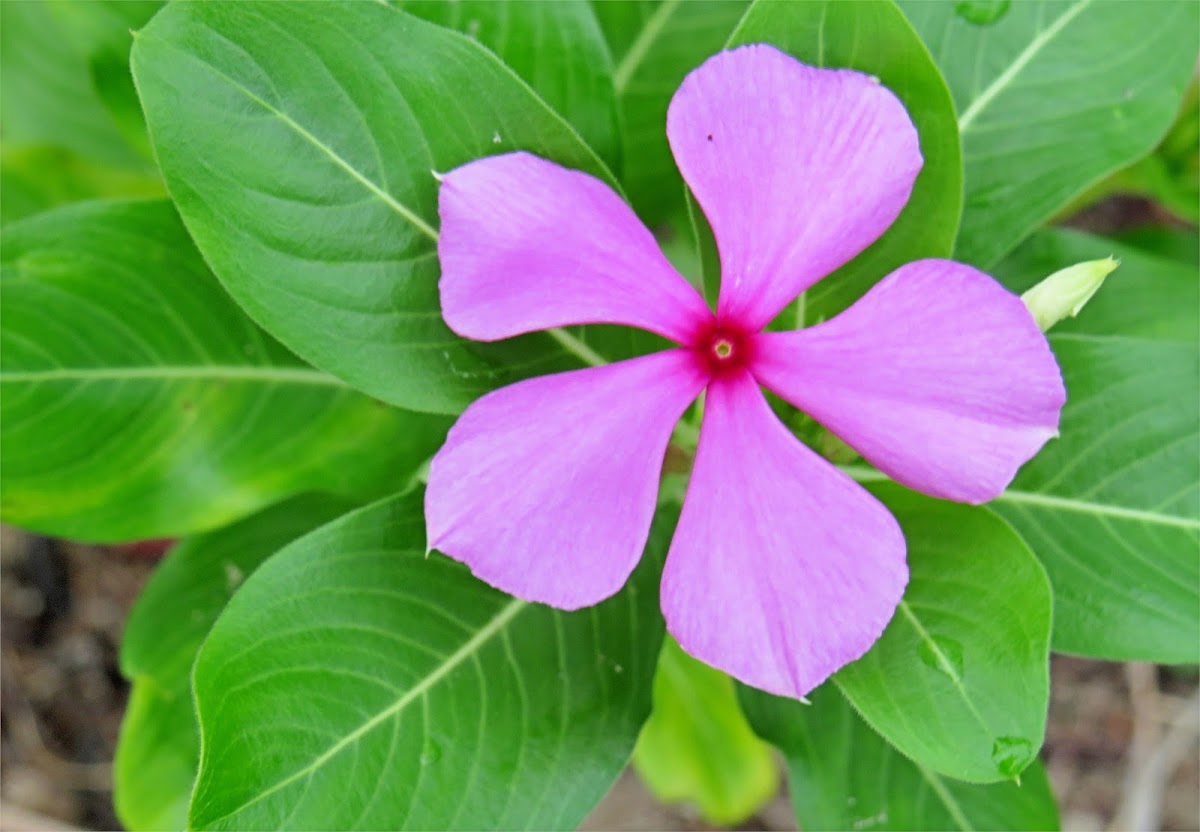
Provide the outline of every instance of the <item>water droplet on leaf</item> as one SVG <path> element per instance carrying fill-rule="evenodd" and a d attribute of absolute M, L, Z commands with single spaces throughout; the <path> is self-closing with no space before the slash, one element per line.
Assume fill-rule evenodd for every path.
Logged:
<path fill-rule="evenodd" d="M 425 747 L 420 756 L 419 761 L 422 766 L 427 766 L 436 763 L 442 757 L 442 751 L 439 745 L 431 741 Z"/>
<path fill-rule="evenodd" d="M 955 11 L 957 15 L 971 24 L 983 26 L 992 25 L 1001 19 L 1008 11 L 1011 5 L 1011 0 L 965 0 L 956 4 Z"/>
<path fill-rule="evenodd" d="M 1016 779 L 1034 758 L 1035 754 L 1033 744 L 1024 738 L 1007 736 L 997 738 L 994 743 L 992 753 L 992 758 L 1000 774 L 1009 779 Z"/>

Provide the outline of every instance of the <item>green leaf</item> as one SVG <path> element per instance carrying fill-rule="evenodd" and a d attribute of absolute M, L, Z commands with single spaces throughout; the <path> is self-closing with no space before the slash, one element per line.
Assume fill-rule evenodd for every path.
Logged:
<path fill-rule="evenodd" d="M 613 75 L 623 127 L 622 183 L 635 209 L 644 220 L 654 225 L 683 210 L 683 185 L 668 144 L 665 129 L 668 104 L 684 77 L 711 55 L 721 50 L 748 6 L 747 0 L 593 0 L 592 5 L 616 63 Z"/>
<path fill-rule="evenodd" d="M 654 708 L 640 735 L 634 756 L 635 768 L 652 792 L 663 802 L 688 802 L 694 804 L 711 824 L 726 826 L 742 824 L 774 796 L 778 787 L 778 773 L 769 747 L 753 734 L 739 708 L 733 682 L 728 676 L 687 655 L 669 636 L 664 643 L 654 683 Z"/>
<path fill-rule="evenodd" d="M 1055 325 L 1054 333 L 1133 336 L 1156 339 L 1194 340 L 1200 332 L 1200 288 L 1195 263 L 1188 265 L 1149 254 L 1135 247 L 1068 229 L 1051 228 L 1037 232 L 993 269 L 996 277 L 1015 292 L 1024 292 L 1046 275 L 1074 262 L 1113 256 L 1121 262 L 1121 267 L 1106 280 L 1102 289 L 1087 304 L 1077 317 Z"/>
<path fill-rule="evenodd" d="M 443 438 L 449 420 L 393 410 L 306 366 L 255 327 L 238 309 L 207 270 L 168 202 L 83 202 L 7 226 L 0 256 L 0 391 L 0 507 L 5 521 L 60 536 L 107 541 L 175 536 L 220 526 L 291 494 L 312 489 L 371 497 L 401 489 Z"/>
<path fill-rule="evenodd" d="M 165 189 L 157 177 L 91 162 L 68 149 L 44 145 L 19 145 L 0 147 L 0 224 L 4 225 L 66 203 L 104 197 L 164 197 Z"/>
<path fill-rule="evenodd" d="M 223 284 L 257 322 L 311 363 L 390 403 L 425 411 L 456 413 L 481 394 L 523 375 L 560 368 L 566 353 L 544 334 L 488 347 L 456 337 L 442 321 L 437 290 L 435 173 L 486 155 L 523 149 L 612 181 L 604 166 L 571 128 L 490 52 L 467 37 L 378 3 L 292 4 L 241 2 L 171 4 L 138 35 L 133 52 L 134 73 L 161 169 L 187 227 Z"/>
<path fill-rule="evenodd" d="M 200 744 L 189 684 L 192 665 L 202 642 L 234 591 L 267 557 L 301 535 L 353 508 L 351 503 L 327 497 L 303 495 L 221 530 L 185 540 L 171 550 L 138 598 L 128 620 L 121 649 L 121 670 L 134 683 L 114 761 L 114 803 L 124 827 L 133 830 L 183 829 L 186 824 L 188 805 L 199 762 Z"/>
<path fill-rule="evenodd" d="M 952 248 L 962 204 L 962 171 L 954 109 L 947 88 L 924 45 L 891 0 L 787 3 L 756 0 L 730 39 L 730 45 L 759 42 L 770 43 L 815 66 L 851 68 L 877 76 L 904 104 L 918 131 L 924 164 L 908 204 L 890 229 L 874 244 L 848 264 L 823 280 L 805 294 L 804 316 L 809 322 L 829 318 L 843 310 L 878 280 L 902 264 L 922 258 L 947 256 Z"/>
<path fill-rule="evenodd" d="M 946 778 L 902 756 L 864 722 L 830 684 L 810 693 L 811 706 L 741 686 L 739 696 L 754 729 L 780 749 L 788 762 L 791 798 L 800 827 L 806 830 L 964 830 L 1057 830 L 1059 826 L 1057 806 L 1043 767 L 1036 760 L 1022 773 L 1020 785 L 1012 781 L 989 785 L 970 784 Z"/>
<path fill-rule="evenodd" d="M 1015 1 L 992 23 L 982 25 L 961 12 L 964 4 L 900 0 L 904 12 L 930 48 L 949 85 L 958 109 L 965 168 L 965 207 L 955 257 L 987 269 L 1088 186 L 1149 153 L 1170 127 L 1196 63 L 1200 5 L 1189 1 L 1155 3 L 1151 14 L 1143 4 L 1094 0 Z"/>
<path fill-rule="evenodd" d="M 841 670 L 832 678 L 867 722 L 905 755 L 933 771 L 970 782 L 983 783 L 1016 778 L 1034 760 L 1043 741 L 1049 689 L 1049 646 L 1051 623 L 1051 593 L 1044 569 L 1013 530 L 987 509 L 934 500 L 891 484 L 872 488 L 898 519 L 907 541 L 910 581 L 898 610 L 881 638 L 864 657 Z"/>
<path fill-rule="evenodd" d="M 538 0 L 459 0 L 450 4 L 441 0 L 395 0 L 398 7 L 421 18 L 461 31 L 490 49 L 551 107 L 567 120 L 612 170 L 617 170 L 620 159 L 620 142 L 612 62 L 604 37 L 590 6 L 583 2 L 542 2 Z"/>
<path fill-rule="evenodd" d="M 261 567 L 231 601 L 199 653 L 193 679 L 203 740 L 200 772 L 190 812 L 190 826 L 201 829 L 556 829 L 576 826 L 624 768 L 650 706 L 651 680 L 663 632 L 656 591 L 670 523 L 660 523 L 652 534 L 649 553 L 621 593 L 597 606 L 569 614 L 508 597 L 473 578 L 464 566 L 439 555 L 426 556 L 421 494 L 378 502 L 292 544 Z"/>
<path fill-rule="evenodd" d="M 1195 267 L 1200 266 L 1200 237 L 1194 230 L 1152 225 L 1145 225 L 1115 233 L 1112 237 L 1123 245 L 1131 246 L 1140 251 Z"/>
<path fill-rule="evenodd" d="M 89 0 L 85 3 L 74 0 L 50 0 L 52 12 L 68 36 L 75 42 L 77 51 L 86 61 L 88 74 L 93 90 L 127 144 L 149 163 L 153 157 L 129 64 L 129 58 L 134 32 L 144 26 L 163 5 L 163 0 Z"/>
<path fill-rule="evenodd" d="M 127 56 L 130 41 L 129 28 L 148 18 L 152 3 L 78 3 L 31 1 L 0 4 L 0 117 L 5 145 L 34 144 L 58 147 L 103 165 L 148 173 L 152 167 L 148 158 L 140 154 L 111 113 L 93 75 L 93 59 L 111 65 L 112 55 Z M 114 78 L 110 73 L 104 82 L 105 91 L 110 91 Z M 132 87 L 126 70 L 124 82 Z"/>
<path fill-rule="evenodd" d="M 1063 371 L 1069 398 L 1061 422 L 1061 434 L 1019 473 L 1009 490 L 990 505 L 1014 525 L 1045 565 L 1055 589 L 1054 648 L 1059 651 L 1117 660 L 1193 663 L 1200 659 L 1200 501 L 1200 359 L 1194 342 L 1159 342 L 1140 339 L 1059 334 L 1049 338 Z"/>

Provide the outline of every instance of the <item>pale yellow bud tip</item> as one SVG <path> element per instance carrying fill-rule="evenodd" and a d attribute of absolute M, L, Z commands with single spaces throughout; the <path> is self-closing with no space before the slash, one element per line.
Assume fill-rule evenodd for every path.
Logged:
<path fill-rule="evenodd" d="M 1056 272 L 1045 278 L 1022 295 L 1022 300 L 1033 315 L 1040 329 L 1044 332 L 1065 318 L 1076 316 L 1101 286 L 1106 277 L 1119 266 L 1119 261 L 1110 256 L 1104 259 L 1079 263 Z"/>

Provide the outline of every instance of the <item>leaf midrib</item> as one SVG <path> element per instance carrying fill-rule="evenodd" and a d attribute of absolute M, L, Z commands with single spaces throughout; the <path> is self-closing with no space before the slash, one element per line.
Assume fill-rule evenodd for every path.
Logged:
<path fill-rule="evenodd" d="M 405 692 L 393 703 L 336 742 L 305 766 L 266 789 L 232 810 L 218 817 L 204 821 L 208 826 L 241 813 L 251 806 L 314 772 L 347 747 L 398 713 L 432 688 L 453 670 L 475 654 L 484 644 L 503 630 L 507 624 L 527 607 L 528 603 L 519 599 L 512 599 L 486 624 L 473 636 L 418 683 Z M 205 769 L 202 761 L 200 770 Z M 189 828 L 193 828 L 189 818 Z"/>
<path fill-rule="evenodd" d="M 1019 503 L 1100 516 L 1113 517 L 1200 531 L 1200 520 L 1143 510 L 1031 491 L 1008 489 L 994 499 L 991 503 Z M 846 465 L 837 467 L 857 482 L 887 482 L 891 480 L 887 475 L 865 466 Z"/>
<path fill-rule="evenodd" d="M 310 368 L 255 365 L 163 365 L 161 366 L 90 368 L 61 368 L 25 371 L 0 371 L 0 383 L 42 383 L 66 381 L 88 382 L 99 381 L 129 381 L 136 380 L 171 381 L 207 380 L 224 381 L 248 381 L 348 388 L 347 383 L 336 377 Z"/>
<path fill-rule="evenodd" d="M 411 223 L 414 227 L 434 242 L 438 241 L 438 232 L 417 213 L 401 203 L 387 191 L 361 172 L 333 149 L 284 112 L 259 96 L 247 87 L 212 64 L 191 54 L 207 70 L 287 126 L 395 212 Z M 157 39 L 167 48 L 176 48 L 169 40 Z M 138 35 L 140 40 L 146 40 L 148 36 L 144 32 Z"/>
<path fill-rule="evenodd" d="M 626 87 L 660 33 L 682 0 L 665 0 L 649 17 L 613 72 L 613 84 L 618 97 L 624 93 Z"/>
<path fill-rule="evenodd" d="M 967 107 L 958 120 L 960 133 L 965 133 L 978 115 L 1003 91 L 1011 84 L 1014 79 L 1047 44 L 1051 41 L 1073 20 L 1087 7 L 1092 4 L 1093 0 L 1079 0 L 1076 4 L 1065 11 L 1047 27 L 1035 35 L 1029 43 L 1014 59 L 1011 64 L 984 89 Z"/>
<path fill-rule="evenodd" d="M 919 763 L 913 761 L 919 773 L 942 802 L 954 821 L 958 824 L 962 832 L 974 832 L 974 828 L 962 807 L 939 776 Z"/>

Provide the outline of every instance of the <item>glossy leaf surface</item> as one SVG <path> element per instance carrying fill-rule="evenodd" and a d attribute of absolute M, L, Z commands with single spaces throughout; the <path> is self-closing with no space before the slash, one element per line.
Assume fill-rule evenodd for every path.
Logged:
<path fill-rule="evenodd" d="M 538 94 L 543 101 L 567 120 L 613 171 L 618 169 L 620 150 L 616 97 L 612 77 L 612 61 L 602 32 L 590 6 L 585 2 L 530 2 L 526 0 L 468 0 L 450 3 L 439 0 L 400 0 L 396 6 L 421 18 L 461 31 L 490 49 Z"/>
<path fill-rule="evenodd" d="M 247 2 L 167 6 L 137 37 L 132 65 L 161 169 L 187 227 L 223 284 L 257 322 L 311 363 L 390 403 L 425 411 L 456 413 L 482 393 L 523 374 L 547 373 L 564 354 L 545 335 L 489 348 L 459 339 L 442 322 L 437 291 L 437 173 L 483 156 L 523 149 L 607 179 L 611 174 L 571 128 L 487 49 L 462 35 L 375 3 L 289 4 Z"/>
<path fill-rule="evenodd" d="M 832 684 L 827 684 L 810 694 L 811 706 L 748 688 L 740 688 L 739 695 L 753 728 L 779 748 L 788 762 L 790 796 L 801 828 L 807 830 L 952 830 L 1058 830 L 1058 813 L 1045 771 L 1039 762 L 1032 763 L 1021 776 L 1021 783 L 1009 782 L 987 785 L 964 783 L 941 775 L 902 756 L 860 718 Z"/>
<path fill-rule="evenodd" d="M 650 707 L 651 683 L 662 634 L 656 589 L 670 524 L 658 525 L 643 563 L 620 594 L 595 607 L 568 614 L 506 596 L 475 580 L 461 564 L 425 552 L 422 494 L 385 500 L 324 527 L 281 551 L 249 579 L 216 624 L 196 660 L 194 683 L 203 740 L 200 774 L 190 812 L 190 826 L 200 829 L 384 828 L 393 829 L 541 829 L 577 826 L 623 769 Z"/>
<path fill-rule="evenodd" d="M 965 211 L 955 253 L 956 258 L 987 269 L 1038 226 L 1094 182 L 1148 154 L 1169 129 L 1194 70 L 1200 38 L 1200 6 L 1186 0 L 1145 4 L 1096 0 L 1031 0 L 996 5 L 996 14 L 981 17 L 971 12 L 975 4 L 900 0 L 901 8 L 925 41 L 951 89 L 957 107 L 965 170 Z"/>
<path fill-rule="evenodd" d="M 202 641 L 236 589 L 270 555 L 304 533 L 352 508 L 350 503 L 326 497 L 303 496 L 279 504 L 227 528 L 185 540 L 170 551 L 139 596 L 127 622 L 121 650 L 121 672 L 134 683 L 114 761 L 114 803 L 122 823 L 131 830 L 183 829 L 186 825 L 188 803 L 198 767 L 200 744 L 190 686 L 190 671 Z"/>
<path fill-rule="evenodd" d="M 872 487 L 900 522 L 907 542 L 910 582 L 898 610 L 882 637 L 863 658 L 843 668 L 832 679 L 868 723 L 904 754 L 933 771 L 970 782 L 985 783 L 1013 779 L 1032 763 L 1043 740 L 1049 691 L 1050 587 L 1044 570 L 1012 528 L 987 509 L 934 500 L 892 485 Z"/>
<path fill-rule="evenodd" d="M 0 503 L 5 521 L 61 536 L 106 541 L 175 536 L 222 525 L 291 494 L 309 490 L 373 496 L 403 488 L 444 437 L 449 421 L 390 409 L 307 366 L 259 330 L 234 304 L 205 266 L 168 202 L 85 202 L 10 225 L 4 233 L 0 285 L 3 325 L 0 335 L 0 414 L 5 428 L 0 436 Z"/>
<path fill-rule="evenodd" d="M 992 506 L 1013 524 L 1048 569 L 1055 593 L 1054 649 L 1096 657 L 1190 664 L 1200 660 L 1200 529 L 1200 360 L 1194 343 L 1071 334 L 1051 335 L 1051 343 L 1063 369 L 1068 395 L 1060 436 L 1020 472 L 1012 485 Z"/>

